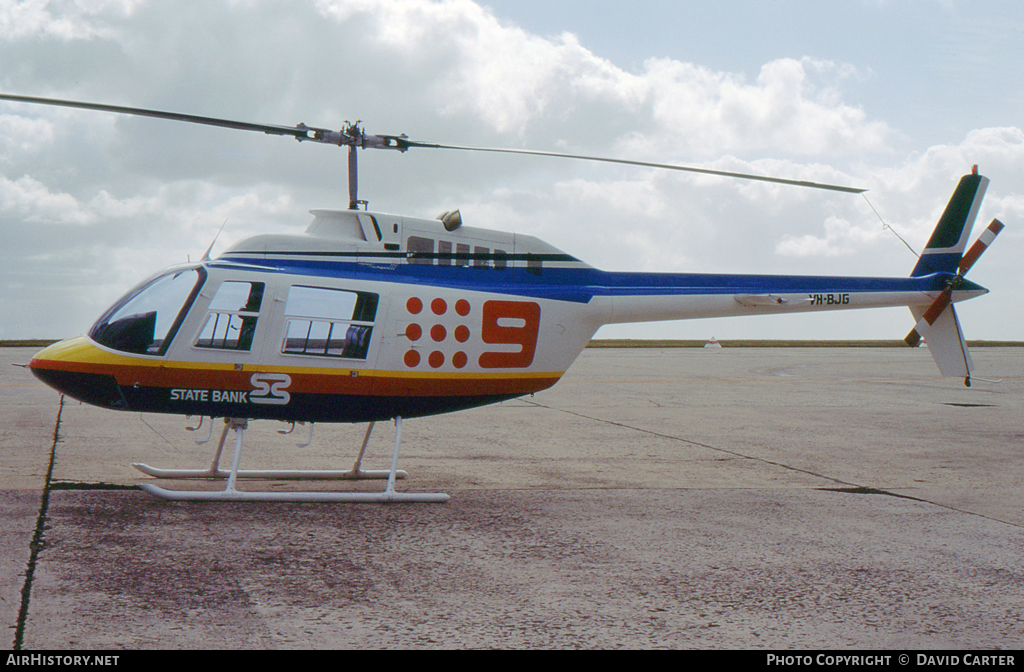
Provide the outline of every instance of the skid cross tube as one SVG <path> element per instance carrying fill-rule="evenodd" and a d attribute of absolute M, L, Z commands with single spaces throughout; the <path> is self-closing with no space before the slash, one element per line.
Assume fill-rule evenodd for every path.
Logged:
<path fill-rule="evenodd" d="M 395 419 L 396 435 L 390 470 L 361 470 L 361 464 L 374 423 L 367 428 L 358 457 L 352 469 L 348 471 L 318 470 L 240 470 L 239 467 L 245 431 L 248 426 L 248 419 L 227 418 L 213 463 L 208 470 L 160 469 L 137 463 L 132 465 L 141 472 L 156 478 L 185 479 L 227 479 L 226 487 L 220 491 L 196 491 L 170 490 L 148 483 L 138 484 L 140 489 L 158 498 L 176 501 L 267 501 L 292 502 L 447 502 L 450 496 L 443 493 L 406 493 L 395 491 L 396 480 L 407 476 L 406 472 L 396 469 L 400 450 L 402 420 L 399 415 Z M 239 478 L 272 480 L 317 479 L 387 479 L 385 490 L 377 493 L 357 492 L 281 492 L 237 490 L 236 483 Z M 235 432 L 235 447 L 229 472 L 219 469 L 218 465 L 229 430 Z"/>

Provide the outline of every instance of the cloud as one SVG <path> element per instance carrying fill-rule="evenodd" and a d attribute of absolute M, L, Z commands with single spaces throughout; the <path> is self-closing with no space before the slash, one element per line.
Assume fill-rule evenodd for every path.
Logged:
<path fill-rule="evenodd" d="M 819 88 L 812 79 L 815 74 L 843 69 L 829 61 L 784 58 L 764 64 L 755 83 L 747 85 L 739 75 L 712 71 L 694 64 L 665 59 L 652 59 L 647 62 L 644 78 L 651 92 L 653 116 L 659 130 L 670 138 L 669 148 L 678 148 L 700 156 L 717 156 L 728 152 L 775 150 L 798 155 L 824 155 L 861 154 L 886 150 L 887 126 L 881 121 L 869 121 L 863 110 L 843 103 L 835 88 Z"/>
<path fill-rule="evenodd" d="M 71 0 L 0 0 L 0 40 L 24 40 L 34 38 L 55 38 L 63 41 L 86 40 L 98 37 L 111 37 L 116 35 L 107 22 L 129 16 L 141 0 L 90 0 L 86 2 Z"/>
<path fill-rule="evenodd" d="M 869 244 L 876 243 L 882 236 L 876 228 L 868 229 L 855 226 L 848 221 L 831 215 L 824 223 L 825 236 L 806 235 L 799 237 L 784 234 L 782 240 L 774 247 L 777 255 L 802 257 L 813 256 L 818 257 L 822 256 L 829 257 L 853 254 Z"/>
<path fill-rule="evenodd" d="M 888 130 L 883 121 L 869 121 L 862 109 L 843 103 L 836 83 L 858 74 L 853 66 L 819 59 L 779 59 L 764 65 L 755 83 L 747 84 L 741 75 L 712 71 L 699 65 L 666 58 L 648 58 L 641 73 L 630 74 L 584 47 L 572 33 L 563 33 L 554 38 L 542 37 L 500 22 L 494 15 L 470 1 L 428 2 L 424 0 L 341 2 L 318 2 L 319 10 L 341 24 L 361 18 L 379 46 L 398 52 L 413 62 L 424 60 L 440 68 L 425 85 L 433 102 L 444 115 L 470 113 L 499 133 L 512 135 L 523 141 L 533 138 L 541 120 L 568 135 L 560 139 L 571 144 L 600 144 L 638 150 L 644 155 L 709 158 L 732 152 L 774 150 L 806 155 L 865 153 L 885 150 Z M 603 139 L 573 131 L 574 127 L 588 131 L 603 128 Z M 586 121 L 597 112 L 604 125 Z"/>
<path fill-rule="evenodd" d="M 66 193 L 52 193 L 47 186 L 27 175 L 13 181 L 0 176 L 0 213 L 6 217 L 13 216 L 27 224 L 46 222 L 72 223 L 79 224 L 88 222 L 92 219 L 90 215 L 83 211 L 74 197 Z"/>
<path fill-rule="evenodd" d="M 14 115 L 0 114 L 0 159 L 4 162 L 11 162 L 14 154 L 33 153 L 51 144 L 55 136 L 53 126 L 49 121 L 41 119 L 31 119 Z"/>
<path fill-rule="evenodd" d="M 0 3 L 0 55 L 10 67 L 0 74 L 0 89 L 9 92 L 70 97 L 269 123 L 333 126 L 362 117 L 369 132 L 400 133 L 438 142 L 584 152 L 870 187 L 869 199 L 891 226 L 921 246 L 958 178 L 976 162 L 994 180 L 983 216 L 1021 217 L 1023 199 L 1015 172 L 1024 154 L 1024 135 L 1019 128 L 976 128 L 962 140 L 903 154 L 891 145 L 898 132 L 849 97 L 847 84 L 876 81 L 868 67 L 825 58 L 781 56 L 765 62 L 755 78 L 653 54 L 628 72 L 565 31 L 539 35 L 512 24 L 470 0 L 323 0 L 311 2 L 199 2 L 187 13 L 172 3 Z M 229 221 L 216 249 L 253 232 L 301 232 L 313 207 L 345 207 L 345 154 L 342 150 L 254 134 L 95 113 L 4 105 L 0 109 L 0 227 L 9 241 L 0 282 L 37 298 L 4 306 L 4 336 L 69 335 L 144 274 L 202 253 L 225 218 Z M 535 234 L 598 267 L 622 270 L 793 273 L 901 274 L 913 266 L 909 254 L 860 198 L 715 178 L 550 159 L 414 150 L 407 153 L 361 153 L 360 189 L 373 208 L 423 217 L 461 206 L 467 225 Z M 68 276 L 53 269 L 75 267 L 75 315 L 66 314 Z"/>

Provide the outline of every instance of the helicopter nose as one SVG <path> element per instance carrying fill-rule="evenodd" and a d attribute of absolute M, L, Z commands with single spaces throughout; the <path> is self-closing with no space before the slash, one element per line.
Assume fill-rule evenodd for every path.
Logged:
<path fill-rule="evenodd" d="M 95 354 L 98 349 L 84 337 L 79 336 L 53 344 L 36 354 L 30 362 L 29 367 L 35 376 L 41 381 L 59 392 L 80 401 L 101 407 L 118 409 L 126 406 L 125 400 L 113 375 L 102 371 L 95 361 Z"/>

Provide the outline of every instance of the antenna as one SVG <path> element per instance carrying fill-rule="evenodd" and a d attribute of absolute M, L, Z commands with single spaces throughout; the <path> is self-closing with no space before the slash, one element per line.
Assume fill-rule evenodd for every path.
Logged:
<path fill-rule="evenodd" d="M 226 218 L 219 229 L 217 233 L 202 257 L 200 262 L 205 262 L 210 260 L 210 254 L 215 243 L 227 222 L 227 218 Z"/>

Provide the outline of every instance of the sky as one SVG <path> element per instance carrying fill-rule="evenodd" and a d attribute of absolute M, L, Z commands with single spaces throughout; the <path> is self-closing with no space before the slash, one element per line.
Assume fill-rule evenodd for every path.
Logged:
<path fill-rule="evenodd" d="M 209 0 L 204 2 L 0 0 L 0 91 L 183 112 L 260 123 L 336 127 L 360 119 L 369 133 L 402 134 L 427 142 L 579 153 L 765 174 L 868 188 L 867 197 L 562 159 L 426 150 L 360 153 L 360 194 L 373 210 L 429 218 L 458 207 L 467 225 L 535 235 L 598 268 L 626 271 L 906 276 L 916 261 L 910 248 L 921 250 L 960 177 L 976 163 L 991 182 L 974 234 L 997 217 L 1008 227 L 968 276 L 992 292 L 957 308 L 968 339 L 1024 340 L 1024 315 L 1015 294 L 1024 241 L 1024 4 L 1015 1 L 857 0 L 842 3 L 801 1 L 509 0 Z M 224 225 L 212 254 L 251 234 L 301 232 L 311 220 L 309 209 L 347 207 L 346 151 L 267 135 L 95 112 L 0 103 L 0 339 L 69 337 L 86 331 L 103 310 L 135 283 L 163 267 L 199 258 Z M 598 338 L 679 338 L 899 339 L 914 325 L 908 309 L 890 309 L 825 314 L 740 318 L 603 327 Z"/>

